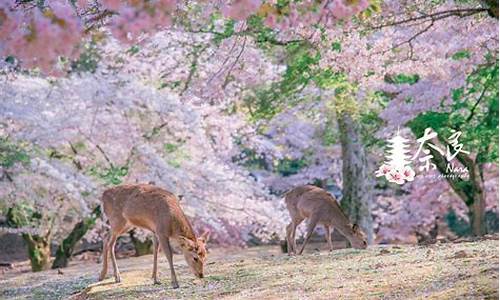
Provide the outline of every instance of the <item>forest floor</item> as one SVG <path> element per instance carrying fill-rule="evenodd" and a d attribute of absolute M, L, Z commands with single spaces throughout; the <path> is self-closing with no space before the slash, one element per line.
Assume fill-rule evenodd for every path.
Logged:
<path fill-rule="evenodd" d="M 498 240 L 484 240 L 475 242 L 441 243 L 424 246 L 404 245 L 375 245 L 366 250 L 344 249 L 331 252 L 316 250 L 313 244 L 303 256 L 290 257 L 281 253 L 278 246 L 266 246 L 243 249 L 214 249 L 209 255 L 204 279 L 195 279 L 188 269 L 181 255 L 175 255 L 174 260 L 180 288 L 173 290 L 170 286 L 168 264 L 162 254 L 159 266 L 162 285 L 154 285 L 151 278 L 152 255 L 117 260 L 123 278 L 121 283 L 114 283 L 111 270 L 108 279 L 98 283 L 97 278 L 100 265 L 90 261 L 78 261 L 60 272 L 53 270 L 36 273 L 26 272 L 7 272 L 0 276 L 0 299 L 236 299 L 428 299 L 498 299 Z"/>

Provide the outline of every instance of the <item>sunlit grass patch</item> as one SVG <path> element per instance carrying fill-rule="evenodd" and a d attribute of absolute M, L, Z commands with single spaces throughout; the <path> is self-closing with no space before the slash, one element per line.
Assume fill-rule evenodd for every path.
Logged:
<path fill-rule="evenodd" d="M 394 245 L 370 247 L 366 250 L 342 249 L 331 252 L 323 251 L 310 251 L 302 256 L 289 256 L 280 252 L 278 247 L 261 247 L 228 250 L 216 249 L 210 253 L 204 279 L 194 278 L 181 256 L 175 256 L 175 267 L 180 285 L 180 289 L 171 289 L 170 274 L 166 260 L 162 255 L 159 264 L 161 285 L 155 285 L 151 279 L 152 267 L 152 256 L 118 259 L 122 279 L 122 283 L 115 283 L 111 269 L 106 280 L 97 283 L 98 264 L 76 265 L 64 270 L 64 275 L 58 275 L 56 271 L 21 274 L 0 282 L 0 298 L 33 299 L 64 299 L 80 290 L 80 295 L 73 295 L 73 299 L 299 299 L 363 299 L 367 298 L 412 299 L 440 299 L 477 298 L 492 299 L 498 296 L 498 241 L 487 240 L 479 242 L 454 244 L 450 243 L 425 246 Z"/>

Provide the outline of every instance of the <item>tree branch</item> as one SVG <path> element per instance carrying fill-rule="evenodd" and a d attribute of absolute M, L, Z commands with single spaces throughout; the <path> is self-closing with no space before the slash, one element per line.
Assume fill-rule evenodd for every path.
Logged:
<path fill-rule="evenodd" d="M 392 22 L 371 27 L 371 29 L 376 30 L 381 29 L 387 27 L 395 26 L 410 23 L 416 21 L 422 20 L 429 21 L 435 21 L 455 16 L 460 17 L 464 17 L 469 16 L 480 13 L 488 12 L 488 8 L 466 8 L 464 9 L 455 9 L 443 11 L 438 12 L 430 14 L 424 14 L 420 16 L 410 18 Z"/>
<path fill-rule="evenodd" d="M 254 35 L 258 33 L 258 32 L 250 30 L 243 30 L 236 32 L 235 32 L 229 36 L 226 34 L 212 30 L 191 30 L 190 33 L 199 33 L 212 34 L 220 37 L 227 38 L 231 37 L 232 36 L 246 36 L 255 37 Z M 275 39 L 267 39 L 264 41 L 272 45 L 281 46 L 286 46 L 295 43 L 302 43 L 306 41 L 302 39 L 287 40 L 285 41 Z"/>
<path fill-rule="evenodd" d="M 489 79 L 485 84 L 483 89 L 480 95 L 470 111 L 470 115 L 467 117 L 466 122 L 467 123 L 473 118 L 474 114 L 475 111 L 478 106 L 486 93 L 487 90 L 492 81 L 490 77 Z"/>
<path fill-rule="evenodd" d="M 86 23 L 91 24 L 84 29 L 84 33 L 87 34 L 91 31 L 97 27 L 98 27 L 98 23 L 102 21 L 108 17 L 117 14 L 113 12 L 108 10 L 103 10 L 105 11 L 100 12 L 85 22 Z"/>
<path fill-rule="evenodd" d="M 247 37 L 245 37 L 242 44 L 241 49 L 237 56 L 235 60 L 231 65 L 228 71 L 227 72 L 222 88 L 225 89 L 225 88 L 229 82 L 229 78 L 234 67 L 237 63 L 242 55 L 244 51 L 247 39 Z"/>
<path fill-rule="evenodd" d="M 447 175 L 446 170 L 447 166 L 447 162 L 444 156 L 443 156 L 436 150 L 431 147 L 426 147 L 430 151 L 433 157 L 432 160 L 435 164 L 440 173 L 444 175 L 445 178 L 456 194 L 465 202 L 468 207 L 473 203 L 473 197 L 464 191 L 464 185 L 471 183 L 459 177 L 445 176 Z"/>
<path fill-rule="evenodd" d="M 114 167 L 114 165 L 107 155 L 104 151 L 99 144 L 96 144 L 95 146 L 103 156 L 107 162 L 108 162 L 111 167 Z"/>
<path fill-rule="evenodd" d="M 181 97 L 188 88 L 196 71 L 198 64 L 198 60 L 202 53 L 208 48 L 208 44 L 206 45 L 205 45 L 199 49 L 200 46 L 195 46 L 196 50 L 194 50 L 192 54 L 193 56 L 193 60 L 192 60 L 189 73 L 184 85 L 184 86 L 180 93 Z"/>

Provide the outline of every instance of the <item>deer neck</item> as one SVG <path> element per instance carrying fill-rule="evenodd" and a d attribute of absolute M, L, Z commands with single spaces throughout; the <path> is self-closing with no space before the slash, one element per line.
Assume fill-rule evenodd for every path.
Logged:
<path fill-rule="evenodd" d="M 334 211 L 334 215 L 335 215 L 332 221 L 334 227 L 343 235 L 344 235 L 350 242 L 353 235 L 352 234 L 352 224 L 349 219 L 341 209 L 339 205 L 335 202 L 333 206 Z"/>
<path fill-rule="evenodd" d="M 183 213 L 177 221 L 176 219 L 177 226 L 175 226 L 177 232 L 176 233 L 177 236 L 181 236 L 185 237 L 194 241 L 196 240 L 196 236 L 193 229 L 192 229 L 191 225 Z"/>

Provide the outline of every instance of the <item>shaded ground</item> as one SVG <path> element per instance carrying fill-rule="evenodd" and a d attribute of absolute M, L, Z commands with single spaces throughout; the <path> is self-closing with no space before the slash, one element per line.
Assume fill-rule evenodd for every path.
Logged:
<path fill-rule="evenodd" d="M 174 257 L 180 288 L 175 291 L 170 288 L 168 265 L 163 257 L 160 262 L 161 285 L 153 285 L 151 278 L 152 256 L 122 259 L 118 260 L 123 282 L 116 284 L 111 277 L 102 282 L 96 282 L 100 265 L 90 262 L 80 262 L 66 269 L 60 275 L 56 270 L 37 273 L 5 273 L 0 280 L 0 299 L 96 299 L 380 299 L 455 299 L 459 298 L 478 299 L 498 299 L 498 240 L 487 240 L 477 242 L 450 243 L 425 246 L 375 246 L 365 250 L 346 249 L 329 252 L 311 250 L 302 257 L 289 257 L 280 253 L 278 247 L 258 247 L 242 250 L 215 250 L 210 253 L 205 280 L 194 279 L 180 255 Z"/>

